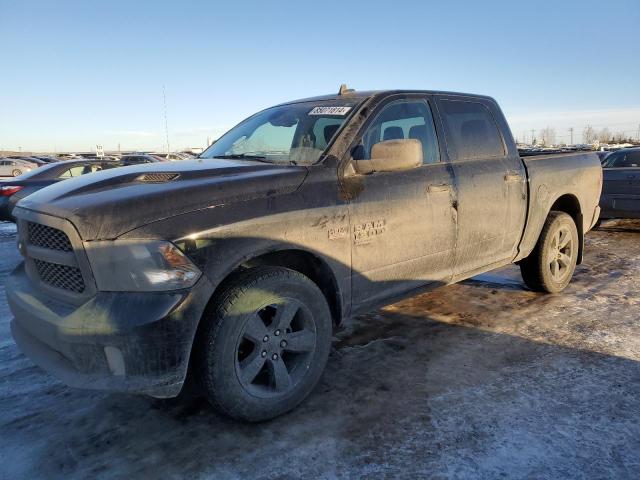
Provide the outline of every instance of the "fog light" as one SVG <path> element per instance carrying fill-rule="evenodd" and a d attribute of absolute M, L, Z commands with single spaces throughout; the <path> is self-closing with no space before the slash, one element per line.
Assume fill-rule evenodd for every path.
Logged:
<path fill-rule="evenodd" d="M 105 354 L 109 368 L 112 374 L 118 376 L 125 376 L 125 364 L 124 359 L 122 353 L 118 348 L 110 346 L 106 346 L 104 349 Z"/>

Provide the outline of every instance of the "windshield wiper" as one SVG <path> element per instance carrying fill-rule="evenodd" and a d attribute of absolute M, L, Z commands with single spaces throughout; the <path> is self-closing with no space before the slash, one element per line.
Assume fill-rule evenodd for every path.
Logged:
<path fill-rule="evenodd" d="M 265 163 L 269 163 L 271 164 L 274 162 L 269 161 L 265 156 L 246 154 L 230 154 L 226 155 L 217 155 L 212 158 L 229 159 L 242 159 L 253 160 Z"/>

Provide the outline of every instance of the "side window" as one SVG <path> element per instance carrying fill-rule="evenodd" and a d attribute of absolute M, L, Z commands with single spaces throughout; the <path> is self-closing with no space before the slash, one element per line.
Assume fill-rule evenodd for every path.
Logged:
<path fill-rule="evenodd" d="M 315 123 L 313 127 L 313 134 L 315 138 L 315 148 L 317 149 L 324 150 L 344 121 L 344 119 L 327 117 L 320 117 Z"/>
<path fill-rule="evenodd" d="M 102 169 L 100 165 L 94 164 L 90 165 L 85 165 L 81 173 L 83 175 L 91 173 L 96 172 Z"/>
<path fill-rule="evenodd" d="M 633 152 L 628 152 L 625 156 L 624 168 L 625 167 L 640 167 L 640 151 L 631 151 Z"/>
<path fill-rule="evenodd" d="M 493 116 L 487 107 L 477 102 L 450 100 L 442 100 L 440 104 L 443 110 L 442 115 L 446 126 L 447 140 L 454 158 L 460 160 L 479 159 L 493 157 L 501 157 L 505 155 L 505 151 L 503 141 Z"/>
<path fill-rule="evenodd" d="M 423 153 L 423 164 L 437 163 L 440 159 L 437 137 L 435 130 L 431 109 L 424 100 L 399 100 L 386 105 L 378 114 L 362 136 L 361 144 L 354 153 L 354 158 L 358 160 L 367 160 L 371 158 L 371 151 L 374 144 L 388 140 L 407 139 L 415 139 L 421 142 Z"/>
<path fill-rule="evenodd" d="M 76 177 L 82 175 L 83 171 L 85 167 L 81 165 L 79 166 L 73 167 L 68 170 L 67 170 L 60 175 L 59 178 L 69 178 Z"/>

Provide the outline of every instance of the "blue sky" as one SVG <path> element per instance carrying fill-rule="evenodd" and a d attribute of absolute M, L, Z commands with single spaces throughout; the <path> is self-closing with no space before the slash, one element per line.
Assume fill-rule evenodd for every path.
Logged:
<path fill-rule="evenodd" d="M 533 128 L 555 127 L 559 136 L 566 135 L 571 125 L 579 132 L 587 124 L 635 134 L 640 122 L 640 0 L 578 1 L 378 1 L 237 1 L 229 2 L 183 1 L 61 1 L 0 0 L 0 149 L 47 150 L 90 150 L 97 142 L 110 149 L 162 149 L 165 145 L 162 93 L 165 84 L 171 149 L 202 146 L 253 112 L 281 101 L 337 91 L 341 82 L 357 89 L 416 88 L 477 92 L 494 96 L 504 108 L 516 137 Z"/>

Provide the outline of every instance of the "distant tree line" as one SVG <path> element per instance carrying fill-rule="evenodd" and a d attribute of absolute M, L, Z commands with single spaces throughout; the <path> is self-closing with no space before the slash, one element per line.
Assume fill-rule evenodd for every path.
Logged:
<path fill-rule="evenodd" d="M 634 138 L 623 132 L 612 133 L 607 127 L 597 130 L 590 126 L 587 126 L 583 131 L 583 142 L 591 144 L 597 142 L 608 144 L 623 143 L 634 143 Z"/>
<path fill-rule="evenodd" d="M 630 136 L 625 132 L 620 132 L 612 133 L 607 127 L 597 130 L 590 126 L 588 126 L 583 129 L 582 135 L 583 143 L 592 144 L 598 142 L 602 144 L 632 143 L 636 143 L 637 140 Z M 539 131 L 539 137 L 533 139 L 533 144 L 536 145 L 547 146 L 558 145 L 555 127 L 547 127 Z"/>

